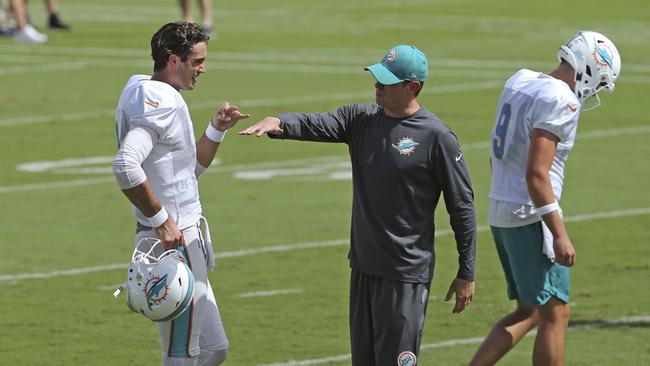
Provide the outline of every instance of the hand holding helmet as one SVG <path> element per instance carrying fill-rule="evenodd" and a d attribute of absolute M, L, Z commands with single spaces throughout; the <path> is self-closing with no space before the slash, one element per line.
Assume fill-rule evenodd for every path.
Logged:
<path fill-rule="evenodd" d="M 192 272 L 187 264 L 184 256 L 180 251 L 175 249 L 164 251 L 162 241 L 156 238 L 148 237 L 141 239 L 136 246 L 128 270 L 127 282 L 114 293 L 115 298 L 120 293 L 121 289 L 126 288 L 127 304 L 131 310 L 142 314 L 149 319 L 155 321 L 166 321 L 175 319 L 188 309 L 192 303 L 194 292 L 194 280 Z"/>

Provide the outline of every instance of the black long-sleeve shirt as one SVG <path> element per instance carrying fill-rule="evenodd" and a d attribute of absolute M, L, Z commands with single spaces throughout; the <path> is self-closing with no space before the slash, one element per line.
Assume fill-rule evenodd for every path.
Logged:
<path fill-rule="evenodd" d="M 271 137 L 311 141 L 348 143 L 353 175 L 353 200 L 351 230 L 350 266 L 363 273 L 405 282 L 430 282 L 433 276 L 435 260 L 434 243 L 434 212 L 442 191 L 459 252 L 458 278 L 473 280 L 475 275 L 476 222 L 471 183 L 457 138 L 450 128 L 423 107 L 410 117 L 401 119 L 387 116 L 382 108 L 375 104 L 352 104 L 328 112 L 314 114 L 284 113 L 279 116 L 284 135 Z"/>

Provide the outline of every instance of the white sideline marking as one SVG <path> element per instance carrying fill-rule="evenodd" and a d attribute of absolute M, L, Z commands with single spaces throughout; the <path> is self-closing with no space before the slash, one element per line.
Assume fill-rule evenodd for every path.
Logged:
<path fill-rule="evenodd" d="M 298 289 L 293 288 L 289 289 L 285 289 L 251 292 L 241 293 L 237 296 L 240 298 L 264 297 L 283 295 L 293 294 L 298 293 L 302 293 L 304 289 Z"/>
<path fill-rule="evenodd" d="M 597 219 L 615 218 L 619 217 L 636 216 L 641 215 L 650 214 L 650 207 L 646 208 L 640 208 L 627 210 L 623 210 L 604 212 L 588 214 L 575 215 L 566 217 L 564 221 L 569 222 L 574 222 L 589 221 Z"/>
<path fill-rule="evenodd" d="M 50 72 L 55 71 L 57 72 L 69 70 L 75 70 L 87 68 L 87 63 L 82 61 L 83 62 L 67 62 L 51 64 L 36 65 L 22 66 L 8 67 L 0 69 L 0 76 L 26 73 L 45 72 Z"/>
<path fill-rule="evenodd" d="M 360 98 L 372 98 L 374 91 L 370 88 L 361 92 L 341 93 L 273 98 L 248 99 L 231 101 L 241 107 L 255 108 L 258 107 L 268 107 L 316 102 L 322 102 L 339 101 Z M 62 122 L 75 121 L 92 118 L 113 117 L 115 112 L 114 110 L 106 110 L 102 111 L 98 111 L 74 113 L 59 115 L 48 115 L 0 119 L 0 127 L 29 124 Z M 489 81 L 484 82 L 455 84 L 438 86 L 433 86 L 425 90 L 423 94 L 434 93 L 440 93 L 474 91 L 498 88 L 502 86 L 503 82 Z M 195 110 L 217 109 L 219 103 L 214 101 L 193 103 L 191 109 Z"/>
<path fill-rule="evenodd" d="M 57 270 L 49 272 L 38 272 L 26 273 L 15 275 L 4 275 L 0 276 L 0 282 L 14 282 L 29 279 L 36 279 L 49 278 L 63 276 L 71 276 L 90 273 L 120 269 L 126 269 L 128 265 L 123 263 L 116 263 L 112 264 L 102 265 L 91 267 L 79 268 L 64 270 Z"/>
<path fill-rule="evenodd" d="M 72 158 L 55 161 L 39 161 L 20 164 L 17 166 L 17 170 L 20 171 L 32 173 L 40 173 L 49 171 L 56 168 L 60 168 L 77 167 L 86 165 L 101 164 L 106 164 L 110 163 L 114 160 L 114 156 L 96 156 L 98 157 L 78 158 Z"/>
<path fill-rule="evenodd" d="M 616 327 L 623 327 L 641 322 L 645 323 L 650 322 L 650 316 L 646 315 L 644 316 L 638 316 L 624 317 L 609 321 L 603 321 L 569 326 L 569 331 Z M 291 360 L 286 362 L 266 364 L 261 364 L 257 366 L 297 366 L 318 365 L 333 362 L 346 361 L 351 359 L 351 354 L 345 354 L 317 359 L 298 360 Z M 421 346 L 421 350 L 432 349 L 462 345 L 469 345 L 480 344 L 484 339 L 484 337 L 473 337 L 475 338 L 454 339 L 433 343 L 425 344 Z M 526 337 L 536 336 L 536 330 L 532 330 L 524 336 Z"/>
<path fill-rule="evenodd" d="M 56 188 L 67 188 L 79 186 L 84 186 L 105 183 L 114 182 L 116 178 L 112 177 L 105 177 L 89 179 L 70 180 L 66 181 L 46 183 L 29 184 L 12 186 L 0 186 L 0 193 L 7 193 L 24 191 L 41 190 Z"/>
<path fill-rule="evenodd" d="M 207 173 L 213 174 L 215 173 L 236 172 L 241 170 L 266 169 L 277 167 L 284 169 L 292 165 L 300 165 L 301 163 L 324 164 L 348 161 L 347 156 L 330 156 L 321 158 L 303 159 L 275 162 L 244 164 L 228 166 L 220 166 L 215 169 L 208 170 Z M 57 182 L 8 186 L 0 186 L 0 194 L 5 193 L 49 189 L 54 188 L 65 188 L 113 182 L 115 178 L 109 177 L 74 180 Z M 17 169 L 22 171 L 43 172 L 43 169 L 54 168 L 72 167 L 76 163 L 82 165 L 97 163 L 103 163 L 112 161 L 112 157 L 104 157 L 74 158 L 53 162 L 49 161 L 32 162 L 20 164 Z M 650 133 L 650 126 L 638 126 L 636 127 L 588 131 L 578 135 L 577 139 L 590 139 L 625 135 L 646 133 Z M 465 151 L 490 147 L 488 142 L 477 142 L 475 143 L 461 144 Z M 99 173 L 100 172 L 111 173 L 111 167 L 101 168 L 86 168 L 85 172 Z M 84 170 L 75 170 L 74 173 L 84 173 Z M 47 171 L 51 172 L 66 172 L 64 171 Z M 344 178 L 350 178 L 348 173 Z M 73 168 L 69 168 L 71 173 Z"/>
<path fill-rule="evenodd" d="M 362 74 L 360 65 L 371 62 L 367 58 L 354 65 L 345 59 L 345 65 L 339 60 L 333 60 L 327 64 L 317 64 L 289 63 L 254 62 L 246 59 L 261 60 L 259 55 L 253 54 L 248 57 L 242 57 L 245 61 L 234 60 L 230 62 L 222 61 L 228 57 L 219 57 L 219 61 L 207 61 L 207 67 L 211 70 L 231 70 L 240 71 L 245 70 L 261 72 L 325 74 L 344 75 L 342 74 L 358 75 Z M 437 61 L 437 65 L 433 65 L 436 75 L 457 78 L 506 79 L 514 69 L 522 67 L 525 65 L 511 65 L 511 63 L 494 61 L 480 67 L 481 62 L 470 60 L 450 60 Z M 88 58 L 78 62 L 68 62 L 52 65 L 44 63 L 40 65 L 15 67 L 1 71 L 0 74 L 13 74 L 30 73 L 34 71 L 45 72 L 94 67 L 101 67 L 122 68 L 129 67 L 150 68 L 151 60 L 146 59 L 126 60 L 113 59 L 110 61 Z M 648 79 L 632 74 L 625 74 L 621 80 L 625 83 L 646 83 Z M 15 58 L 20 63 L 41 63 L 33 60 L 24 61 L 14 56 L 0 56 L 0 61 L 8 61 Z M 425 94 L 430 88 L 424 88 Z M 535 65 L 526 65 L 531 68 Z M 293 58 L 299 59 L 301 55 Z M 626 71 L 631 72 L 626 66 Z M 640 66 L 638 70 L 644 70 Z M 458 69 L 464 69 L 460 73 Z M 500 81 L 500 87 L 504 82 Z"/>
<path fill-rule="evenodd" d="M 105 117 L 113 117 L 116 111 L 104 111 L 85 112 L 75 113 L 68 113 L 60 115 L 50 115 L 34 116 L 0 119 L 0 127 L 5 126 L 23 125 L 28 124 L 48 123 L 61 122 L 76 121 L 86 119 Z"/>
<path fill-rule="evenodd" d="M 332 240 L 317 242 L 309 242 L 293 244 L 284 244 L 272 246 L 257 248 L 242 249 L 240 250 L 224 252 L 217 255 L 220 258 L 238 257 L 265 253 L 282 252 L 300 249 L 322 248 L 326 247 L 347 245 L 349 243 L 349 239 L 341 239 L 337 240 Z"/>
<path fill-rule="evenodd" d="M 294 50 L 290 53 L 269 51 L 251 52 L 234 52 L 218 51 L 216 60 L 233 61 L 239 64 L 247 62 L 261 62 L 265 60 L 273 60 L 279 64 L 288 62 L 301 63 L 311 63 L 321 65 L 346 65 L 359 68 L 376 61 L 377 56 L 384 53 L 385 49 L 366 49 L 362 50 L 345 48 L 328 49 L 317 50 Z M 151 61 L 145 49 L 77 47 L 43 46 L 36 49 L 29 49 L 16 45 L 0 45 L 0 60 L 15 62 L 34 62 L 33 57 L 37 55 L 68 56 L 72 54 L 78 57 L 100 57 L 98 65 L 110 66 L 114 65 L 133 66 L 134 62 L 138 65 L 150 67 Z M 450 59 L 443 58 L 430 60 L 429 65 L 432 70 L 442 67 L 459 68 L 466 68 L 480 70 L 489 69 L 515 71 L 515 69 L 524 67 L 546 69 L 556 66 L 557 62 L 543 62 L 528 60 L 468 59 Z M 625 64 L 626 73 L 650 73 L 650 64 Z M 109 56 L 113 58 L 112 62 L 105 62 L 102 57 Z M 22 54 L 26 54 L 30 57 L 17 58 Z M 121 57 L 129 60 L 119 60 L 115 59 Z M 88 62 L 95 64 L 93 60 L 84 60 Z M 625 73 L 622 77 L 626 79 Z"/>
<path fill-rule="evenodd" d="M 231 251 L 217 253 L 217 258 L 241 257 L 256 254 L 278 252 L 283 252 L 301 249 L 323 248 L 328 247 L 347 245 L 349 244 L 349 239 L 340 239 L 317 242 L 308 242 L 292 244 L 284 244 L 272 246 Z M 98 272 L 117 269 L 126 269 L 127 263 L 115 263 L 104 265 L 64 270 L 57 270 L 49 272 L 37 272 L 9 275 L 0 275 L 0 282 L 14 282 L 27 279 L 48 278 L 63 276 L 67 276 Z M 574 222 L 642 215 L 650 214 L 650 207 L 625 210 L 620 210 L 570 216 L 565 217 L 565 221 L 570 222 Z M 449 235 L 454 232 L 450 229 L 436 230 L 435 236 L 436 238 Z M 486 226 L 478 226 L 477 231 L 481 232 L 490 229 Z"/>

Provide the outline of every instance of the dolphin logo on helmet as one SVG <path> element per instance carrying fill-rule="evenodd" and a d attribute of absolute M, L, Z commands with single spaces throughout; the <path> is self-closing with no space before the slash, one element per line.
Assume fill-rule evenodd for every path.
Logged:
<path fill-rule="evenodd" d="M 161 240 L 155 238 L 147 237 L 138 241 L 128 268 L 127 282 L 115 291 L 114 296 L 118 296 L 122 289 L 126 289 L 126 295 L 127 305 L 130 309 L 143 315 L 147 318 L 154 321 L 166 321 L 175 319 L 191 307 L 194 294 L 194 279 L 192 271 L 188 265 L 182 252 L 175 249 L 164 251 Z"/>

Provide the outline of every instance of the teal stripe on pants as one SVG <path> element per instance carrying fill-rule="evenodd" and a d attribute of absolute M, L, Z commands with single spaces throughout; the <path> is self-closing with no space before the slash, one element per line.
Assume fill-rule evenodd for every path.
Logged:
<path fill-rule="evenodd" d="M 190 357 L 189 352 L 189 346 L 191 333 L 192 315 L 193 317 L 194 304 L 192 303 L 181 315 L 172 321 L 170 342 L 168 352 L 168 357 L 180 357 L 185 358 Z M 184 245 L 179 245 L 178 249 L 186 259 L 189 265 L 191 266 L 187 252 Z"/>
<path fill-rule="evenodd" d="M 172 331 L 168 353 L 169 357 L 190 357 L 189 352 L 189 343 L 190 339 L 193 310 L 193 304 L 177 318 L 172 321 Z"/>

